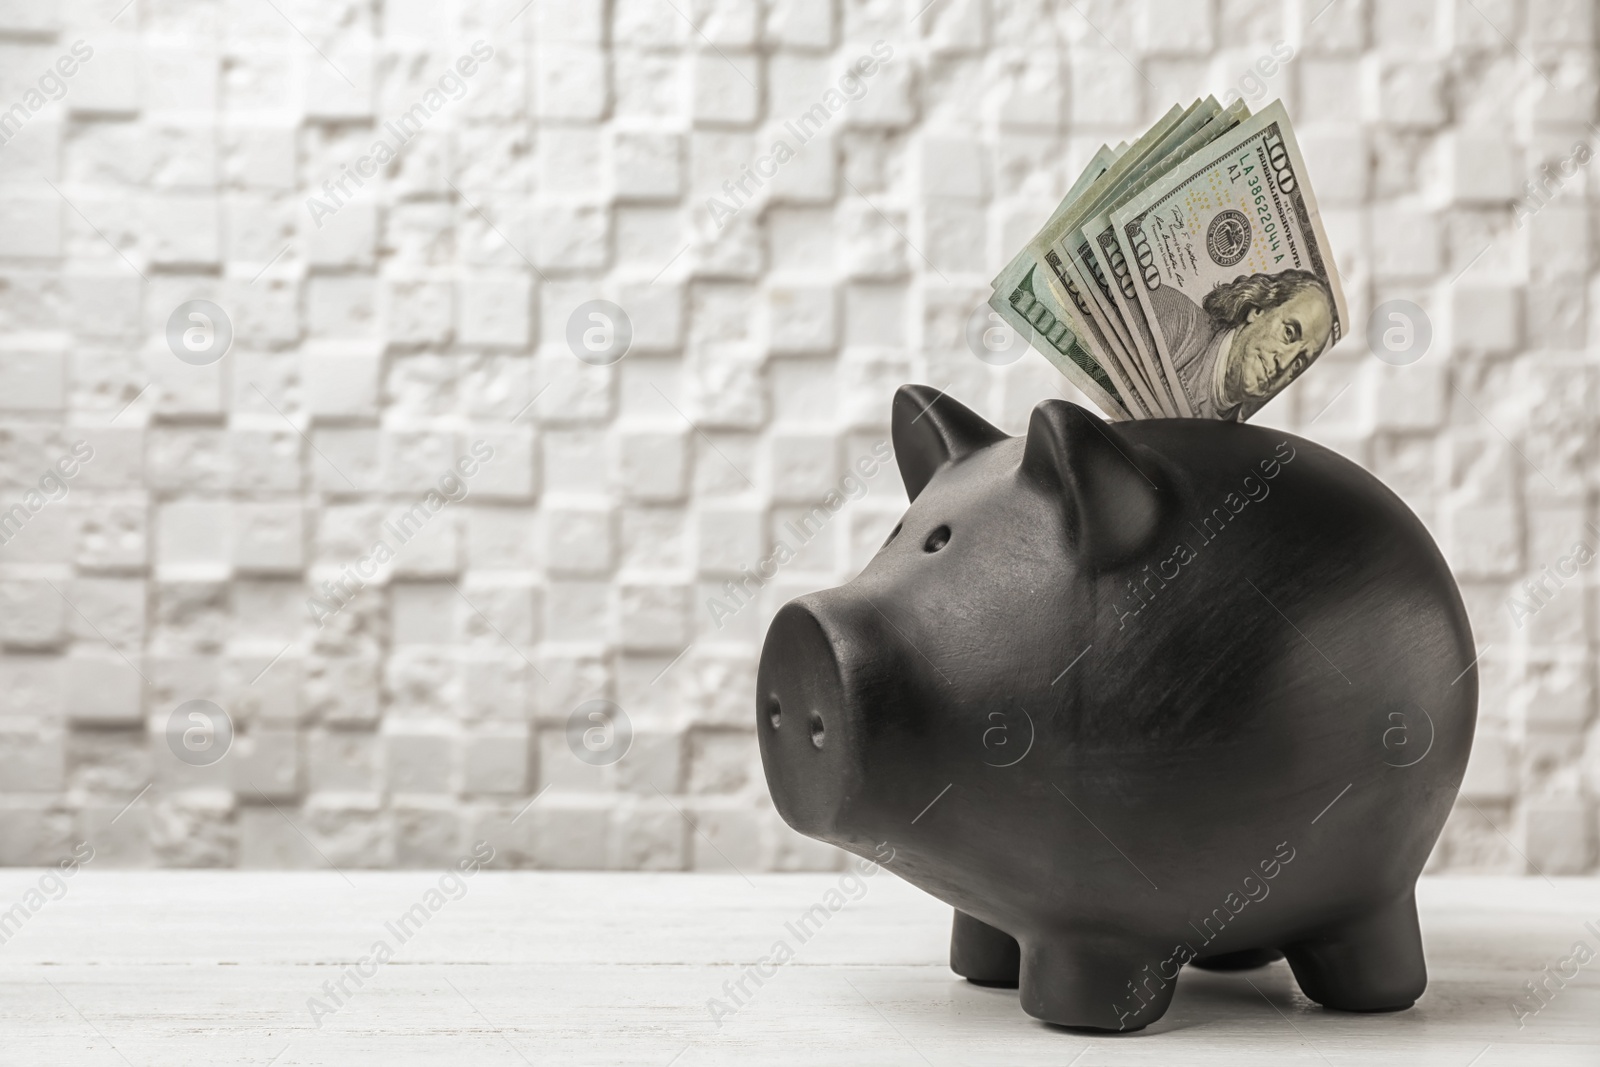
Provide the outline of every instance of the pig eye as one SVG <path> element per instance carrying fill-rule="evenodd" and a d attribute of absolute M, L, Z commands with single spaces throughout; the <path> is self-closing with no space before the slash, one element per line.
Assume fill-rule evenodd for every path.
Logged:
<path fill-rule="evenodd" d="M 941 525 L 933 530 L 928 536 L 923 546 L 926 553 L 933 553 L 939 551 L 948 544 L 951 534 L 950 528 L 946 525 Z"/>
<path fill-rule="evenodd" d="M 898 523 L 891 531 L 882 546 L 880 546 L 880 551 L 894 541 L 902 529 L 903 523 Z"/>

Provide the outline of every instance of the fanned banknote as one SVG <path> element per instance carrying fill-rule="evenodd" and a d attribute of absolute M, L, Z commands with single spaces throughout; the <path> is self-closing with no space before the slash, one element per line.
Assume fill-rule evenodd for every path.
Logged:
<path fill-rule="evenodd" d="M 1275 102 L 1196 153 L 1111 215 L 1121 249 L 1133 269 L 1136 291 L 1170 382 L 1182 391 L 1194 416 L 1244 421 L 1344 335 L 1350 317 L 1305 165 L 1281 102 Z"/>
<path fill-rule="evenodd" d="M 1024 248 L 994 280 L 989 306 L 1065 375 L 1081 391 L 1114 420 L 1132 418 L 1127 401 L 1096 360 L 1084 350 L 1069 325 L 1069 320 L 1046 285 L 1035 277 L 1038 268 Z M 1102 146 L 1057 208 L 1057 214 L 1065 210 L 1117 157 L 1113 150 Z"/>
<path fill-rule="evenodd" d="M 1137 417 L 1152 417 L 1164 414 L 1163 407 L 1137 368 L 1134 358 L 1114 324 L 1093 304 L 1093 284 L 1081 277 L 1074 264 L 1054 247 L 1062 236 L 1076 229 L 1085 214 L 1111 190 L 1119 187 L 1128 174 L 1140 171 L 1162 140 L 1200 106 L 1199 101 L 1187 109 L 1174 105 L 1167 114 L 1117 158 L 1110 168 L 1062 211 L 1056 212 L 1026 249 L 1046 271 L 1035 274 L 1035 279 L 1043 277 L 1080 339 L 1108 375 L 1117 382 L 1121 394 L 1131 402 L 1130 413 Z"/>
<path fill-rule="evenodd" d="M 1137 328 L 1127 321 L 1116 305 L 1109 276 L 1092 252 L 1093 239 L 1079 223 L 1091 220 L 1103 209 L 1118 201 L 1129 189 L 1160 168 L 1172 151 L 1209 123 L 1222 109 L 1212 97 L 1186 108 L 1178 122 L 1159 136 L 1150 137 L 1144 158 L 1095 190 L 1074 214 L 1074 224 L 1056 240 L 1046 254 L 1047 264 L 1065 266 L 1060 274 L 1069 293 L 1073 288 L 1087 295 L 1086 312 L 1100 327 L 1101 336 L 1116 338 L 1115 354 L 1121 359 L 1131 381 L 1141 390 L 1147 406 L 1153 413 L 1169 416 L 1179 414 L 1157 375 L 1150 370 L 1152 364 L 1143 357 Z"/>
<path fill-rule="evenodd" d="M 1192 415 L 1186 397 L 1170 380 L 1139 302 L 1130 269 L 1117 241 L 1110 214 L 1142 192 L 1168 171 L 1248 117 L 1248 109 L 1241 101 L 1225 111 L 1218 108 L 1212 118 L 1173 147 L 1160 161 L 1127 187 L 1117 193 L 1114 201 L 1100 210 L 1078 231 L 1081 241 L 1076 253 L 1079 259 L 1091 258 L 1098 270 L 1110 282 L 1105 292 L 1115 312 L 1127 325 L 1137 357 L 1152 388 L 1168 401 L 1165 406 L 1169 415 Z"/>
<path fill-rule="evenodd" d="M 1245 420 L 1276 394 L 1347 330 L 1348 311 L 1302 158 L 1281 102 L 1252 117 L 1241 101 L 1225 109 L 1209 98 L 1173 108 L 1133 144 L 1101 149 L 1041 229 L 994 280 L 990 305 L 1112 419 L 1187 416 Z"/>

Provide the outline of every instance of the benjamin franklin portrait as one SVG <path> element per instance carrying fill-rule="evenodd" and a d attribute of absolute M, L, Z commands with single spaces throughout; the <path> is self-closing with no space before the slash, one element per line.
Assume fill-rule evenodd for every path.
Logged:
<path fill-rule="evenodd" d="M 1175 368 L 1196 417 L 1243 421 L 1252 415 L 1322 353 L 1333 337 L 1334 301 L 1324 281 L 1308 271 L 1292 269 L 1276 273 L 1243 275 L 1208 292 L 1199 306 L 1174 287 L 1160 286 L 1149 295 L 1169 348 Z"/>

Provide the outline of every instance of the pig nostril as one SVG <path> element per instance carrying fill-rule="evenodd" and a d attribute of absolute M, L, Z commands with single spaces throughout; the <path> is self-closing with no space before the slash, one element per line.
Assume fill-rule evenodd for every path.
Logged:
<path fill-rule="evenodd" d="M 825 730 L 824 724 L 820 714 L 813 712 L 810 719 L 810 731 L 812 744 L 819 749 L 823 746 Z"/>
<path fill-rule="evenodd" d="M 924 545 L 924 551 L 928 553 L 937 552 L 947 545 L 950 539 L 951 531 L 947 525 L 941 525 L 933 530 L 928 536 Z"/>
<path fill-rule="evenodd" d="M 770 698 L 768 704 L 768 717 L 773 729 L 778 729 L 780 725 L 781 715 L 781 707 L 779 701 L 775 698 Z"/>

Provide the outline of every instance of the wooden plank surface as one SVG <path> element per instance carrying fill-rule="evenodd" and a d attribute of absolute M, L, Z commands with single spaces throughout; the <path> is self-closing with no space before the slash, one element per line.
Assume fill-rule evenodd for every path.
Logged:
<path fill-rule="evenodd" d="M 1411 1012 L 1372 1016 L 1326 1013 L 1301 996 L 1284 964 L 1233 976 L 1185 970 L 1168 1016 L 1142 1034 L 1090 1037 L 1041 1025 L 1020 1012 L 1015 992 L 972 987 L 946 968 L 949 909 L 886 873 L 853 885 L 842 876 L 484 872 L 459 883 L 428 872 L 210 872 L 82 870 L 57 900 L 38 870 L 0 870 L 0 906 L 43 900 L 0 945 L 0 1064 L 261 1065 L 557 1064 L 698 1065 L 946 1065 L 1249 1064 L 1403 1064 L 1473 1067 L 1600 1064 L 1600 956 L 1520 1026 L 1510 1004 L 1547 965 L 1556 965 L 1581 940 L 1600 952 L 1600 879 L 1434 879 L 1418 889 L 1431 978 L 1428 993 Z M 730 987 L 781 940 L 795 955 L 735 1004 Z M 802 940 L 790 925 L 832 891 L 845 901 Z M 714 1022 L 708 1003 L 716 998 L 736 1011 Z M 394 951 L 387 963 L 369 963 L 379 942 Z"/>

